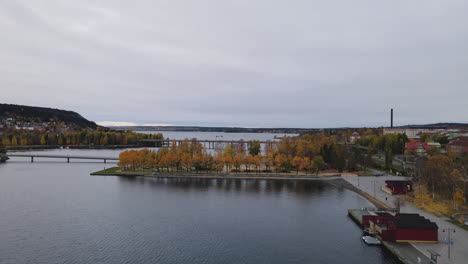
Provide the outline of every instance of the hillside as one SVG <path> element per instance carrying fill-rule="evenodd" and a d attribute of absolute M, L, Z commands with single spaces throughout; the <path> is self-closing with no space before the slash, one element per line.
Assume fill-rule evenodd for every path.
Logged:
<path fill-rule="evenodd" d="M 42 125 L 51 123 L 56 124 L 62 123 L 71 128 L 77 129 L 81 128 L 90 129 L 97 129 L 97 124 L 86 119 L 76 112 L 51 108 L 28 106 L 22 105 L 4 104 L 0 104 L 0 120 L 6 125 L 23 126 Z"/>

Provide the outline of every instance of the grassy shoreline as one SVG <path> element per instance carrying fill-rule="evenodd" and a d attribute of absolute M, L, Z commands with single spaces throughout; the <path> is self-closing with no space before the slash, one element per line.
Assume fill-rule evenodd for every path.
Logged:
<path fill-rule="evenodd" d="M 263 179 L 325 179 L 330 178 L 341 177 L 341 174 L 324 174 L 320 175 L 310 174 L 282 173 L 236 173 L 232 172 L 230 173 L 211 171 L 189 172 L 156 172 L 148 170 L 149 171 L 122 171 L 120 167 L 114 167 L 94 172 L 89 175 L 96 176 L 131 176 L 169 178 L 222 178 Z"/>

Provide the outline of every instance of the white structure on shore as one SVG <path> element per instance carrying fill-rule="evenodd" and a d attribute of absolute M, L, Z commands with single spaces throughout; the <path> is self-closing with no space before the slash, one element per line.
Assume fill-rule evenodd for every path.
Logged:
<path fill-rule="evenodd" d="M 444 128 L 384 128 L 383 130 L 383 134 L 405 134 L 409 138 L 418 138 L 420 134 L 426 133 L 429 134 L 434 134 L 443 133 L 447 130 Z"/>

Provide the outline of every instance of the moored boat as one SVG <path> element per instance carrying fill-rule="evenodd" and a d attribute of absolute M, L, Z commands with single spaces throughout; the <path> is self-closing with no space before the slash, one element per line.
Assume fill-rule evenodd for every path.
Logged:
<path fill-rule="evenodd" d="M 379 240 L 371 236 L 362 236 L 362 240 L 368 245 L 379 245 L 382 243 Z"/>

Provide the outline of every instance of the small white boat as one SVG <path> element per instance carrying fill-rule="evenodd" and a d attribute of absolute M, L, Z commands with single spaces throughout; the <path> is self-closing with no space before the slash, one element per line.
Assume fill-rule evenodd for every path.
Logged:
<path fill-rule="evenodd" d="M 379 240 L 371 236 L 362 236 L 362 240 L 368 245 L 379 245 L 382 243 Z"/>

